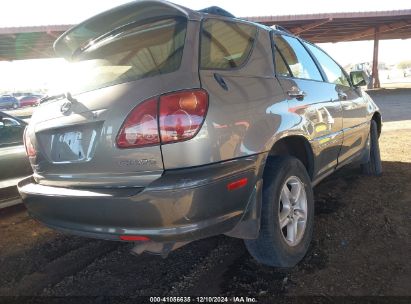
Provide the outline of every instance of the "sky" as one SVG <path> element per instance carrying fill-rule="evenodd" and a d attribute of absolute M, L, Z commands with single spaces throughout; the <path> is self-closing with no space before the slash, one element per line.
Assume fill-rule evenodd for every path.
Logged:
<path fill-rule="evenodd" d="M 407 9 L 411 9 L 411 2 L 408 0 L 391 0 L 387 1 L 369 0 L 346 0 L 342 1 L 330 0 L 288 0 L 284 1 L 264 0 L 189 0 L 174 0 L 173 2 L 194 9 L 199 9 L 210 6 L 217 5 L 229 11 L 233 14 L 237 16 L 272 15 L 287 15 L 311 13 L 340 12 Z M 77 23 L 93 15 L 121 4 L 131 2 L 128 0 L 0 0 L 0 27 L 55 24 L 68 24 Z"/>
<path fill-rule="evenodd" d="M 342 1 L 328 0 L 288 0 L 284 1 L 264 0 L 184 0 L 176 0 L 172 2 L 194 9 L 199 9 L 210 6 L 217 5 L 240 17 L 262 15 L 285 15 L 319 13 L 336 12 L 351 12 L 411 9 L 411 2 L 407 0 L 392 0 L 388 1 L 366 0 L 346 0 Z M 75 24 L 98 13 L 130 1 L 124 0 L 0 0 L 0 27 L 30 26 L 56 24 Z M 36 60 L 37 61 L 12 62 L 0 62 L 0 69 L 4 71 L 8 70 L 15 73 L 19 83 L 29 83 L 34 81 L 36 86 L 45 82 L 42 75 L 49 75 L 55 72 L 61 62 L 57 60 L 52 61 Z M 343 66 L 355 62 L 371 61 L 373 46 L 372 41 L 363 41 L 359 42 L 331 43 L 320 45 Z M 411 39 L 405 40 L 389 40 L 380 42 L 380 62 L 393 63 L 404 60 L 411 60 Z M 13 84 L 17 81 L 7 73 L 0 73 L 0 90 L 2 86 Z M 35 80 L 28 71 L 33 71 L 37 70 Z M 50 61 L 54 64 L 44 64 Z M 9 77 L 1 76 L 5 74 Z"/>

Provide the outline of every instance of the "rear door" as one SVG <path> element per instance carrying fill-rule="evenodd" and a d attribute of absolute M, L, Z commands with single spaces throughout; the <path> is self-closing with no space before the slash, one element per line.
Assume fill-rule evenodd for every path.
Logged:
<path fill-rule="evenodd" d="M 23 144 L 23 134 L 26 124 L 0 112 L 0 188 L 3 188 L 16 185 L 18 180 L 32 173 L 31 169 Z"/>
<path fill-rule="evenodd" d="M 362 150 L 365 144 L 367 138 L 369 127 L 368 121 L 366 120 L 367 114 L 367 104 L 359 92 L 356 91 L 351 85 L 348 77 L 344 70 L 329 56 L 324 51 L 312 44 L 304 42 L 306 46 L 315 57 L 325 74 L 327 82 L 334 87 L 334 89 L 337 93 L 342 106 L 343 120 L 343 142 L 338 160 L 339 163 L 344 163 L 359 154 Z"/>
<path fill-rule="evenodd" d="M 342 113 L 340 100 L 334 85 L 324 81 L 324 76 L 311 56 L 300 41 L 296 38 L 283 34 L 273 32 L 273 44 L 276 72 L 277 77 L 289 99 L 289 112 L 299 117 L 298 124 L 293 128 L 297 129 L 302 128 L 309 138 L 312 144 L 315 160 L 314 176 L 318 177 L 328 172 L 337 166 L 337 161 L 342 141 Z"/>
<path fill-rule="evenodd" d="M 269 142 L 281 124 L 281 117 L 277 114 L 273 114 L 267 109 L 276 105 L 280 106 L 286 104 L 282 89 L 273 74 L 273 62 L 269 52 L 271 48 L 269 31 L 249 22 L 209 16 L 202 21 L 200 70 L 201 86 L 209 93 L 209 106 L 205 122 L 195 141 L 188 141 L 174 145 L 163 145 L 164 161 L 166 167 L 183 161 L 192 165 L 201 165 L 256 154 L 266 149 L 265 144 Z M 169 152 L 176 157 L 171 161 Z"/>

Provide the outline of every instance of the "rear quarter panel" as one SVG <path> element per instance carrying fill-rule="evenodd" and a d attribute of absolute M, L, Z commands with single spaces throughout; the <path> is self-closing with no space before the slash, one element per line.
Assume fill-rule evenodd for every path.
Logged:
<path fill-rule="evenodd" d="M 288 109 L 287 101 L 277 80 L 274 76 L 274 72 L 269 34 L 267 30 L 259 29 L 258 37 L 253 50 L 248 60 L 244 66 L 238 69 L 226 70 L 199 70 L 202 88 L 206 89 L 209 95 L 209 107 L 205 122 L 196 137 L 187 141 L 162 146 L 164 167 L 168 169 L 203 165 L 259 153 L 270 149 L 273 137 L 283 126 L 282 113 L 286 116 Z M 219 74 L 227 84 L 228 90 L 223 89 L 214 78 L 215 73 Z"/>

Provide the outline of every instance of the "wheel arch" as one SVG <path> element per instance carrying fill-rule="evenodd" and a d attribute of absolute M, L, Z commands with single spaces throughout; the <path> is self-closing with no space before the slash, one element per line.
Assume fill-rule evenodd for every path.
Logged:
<path fill-rule="evenodd" d="M 291 135 L 280 138 L 276 141 L 272 146 L 267 157 L 283 156 L 287 155 L 295 157 L 301 161 L 305 167 L 312 181 L 314 177 L 314 156 L 312 148 L 310 143 L 307 138 L 301 135 Z"/>

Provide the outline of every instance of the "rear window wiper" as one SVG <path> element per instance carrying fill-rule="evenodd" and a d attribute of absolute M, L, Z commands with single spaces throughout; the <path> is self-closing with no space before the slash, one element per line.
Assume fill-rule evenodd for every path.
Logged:
<path fill-rule="evenodd" d="M 49 96 L 48 95 L 40 99 L 40 104 L 46 102 L 54 100 L 59 100 L 66 97 L 67 96 L 63 93 L 64 94 L 60 94 Z"/>
<path fill-rule="evenodd" d="M 55 101 L 66 98 L 70 101 L 75 102 L 77 102 L 77 100 L 73 98 L 70 92 L 65 93 L 49 96 L 43 97 L 45 98 L 40 99 L 40 104 L 46 102 L 51 101 Z"/>

